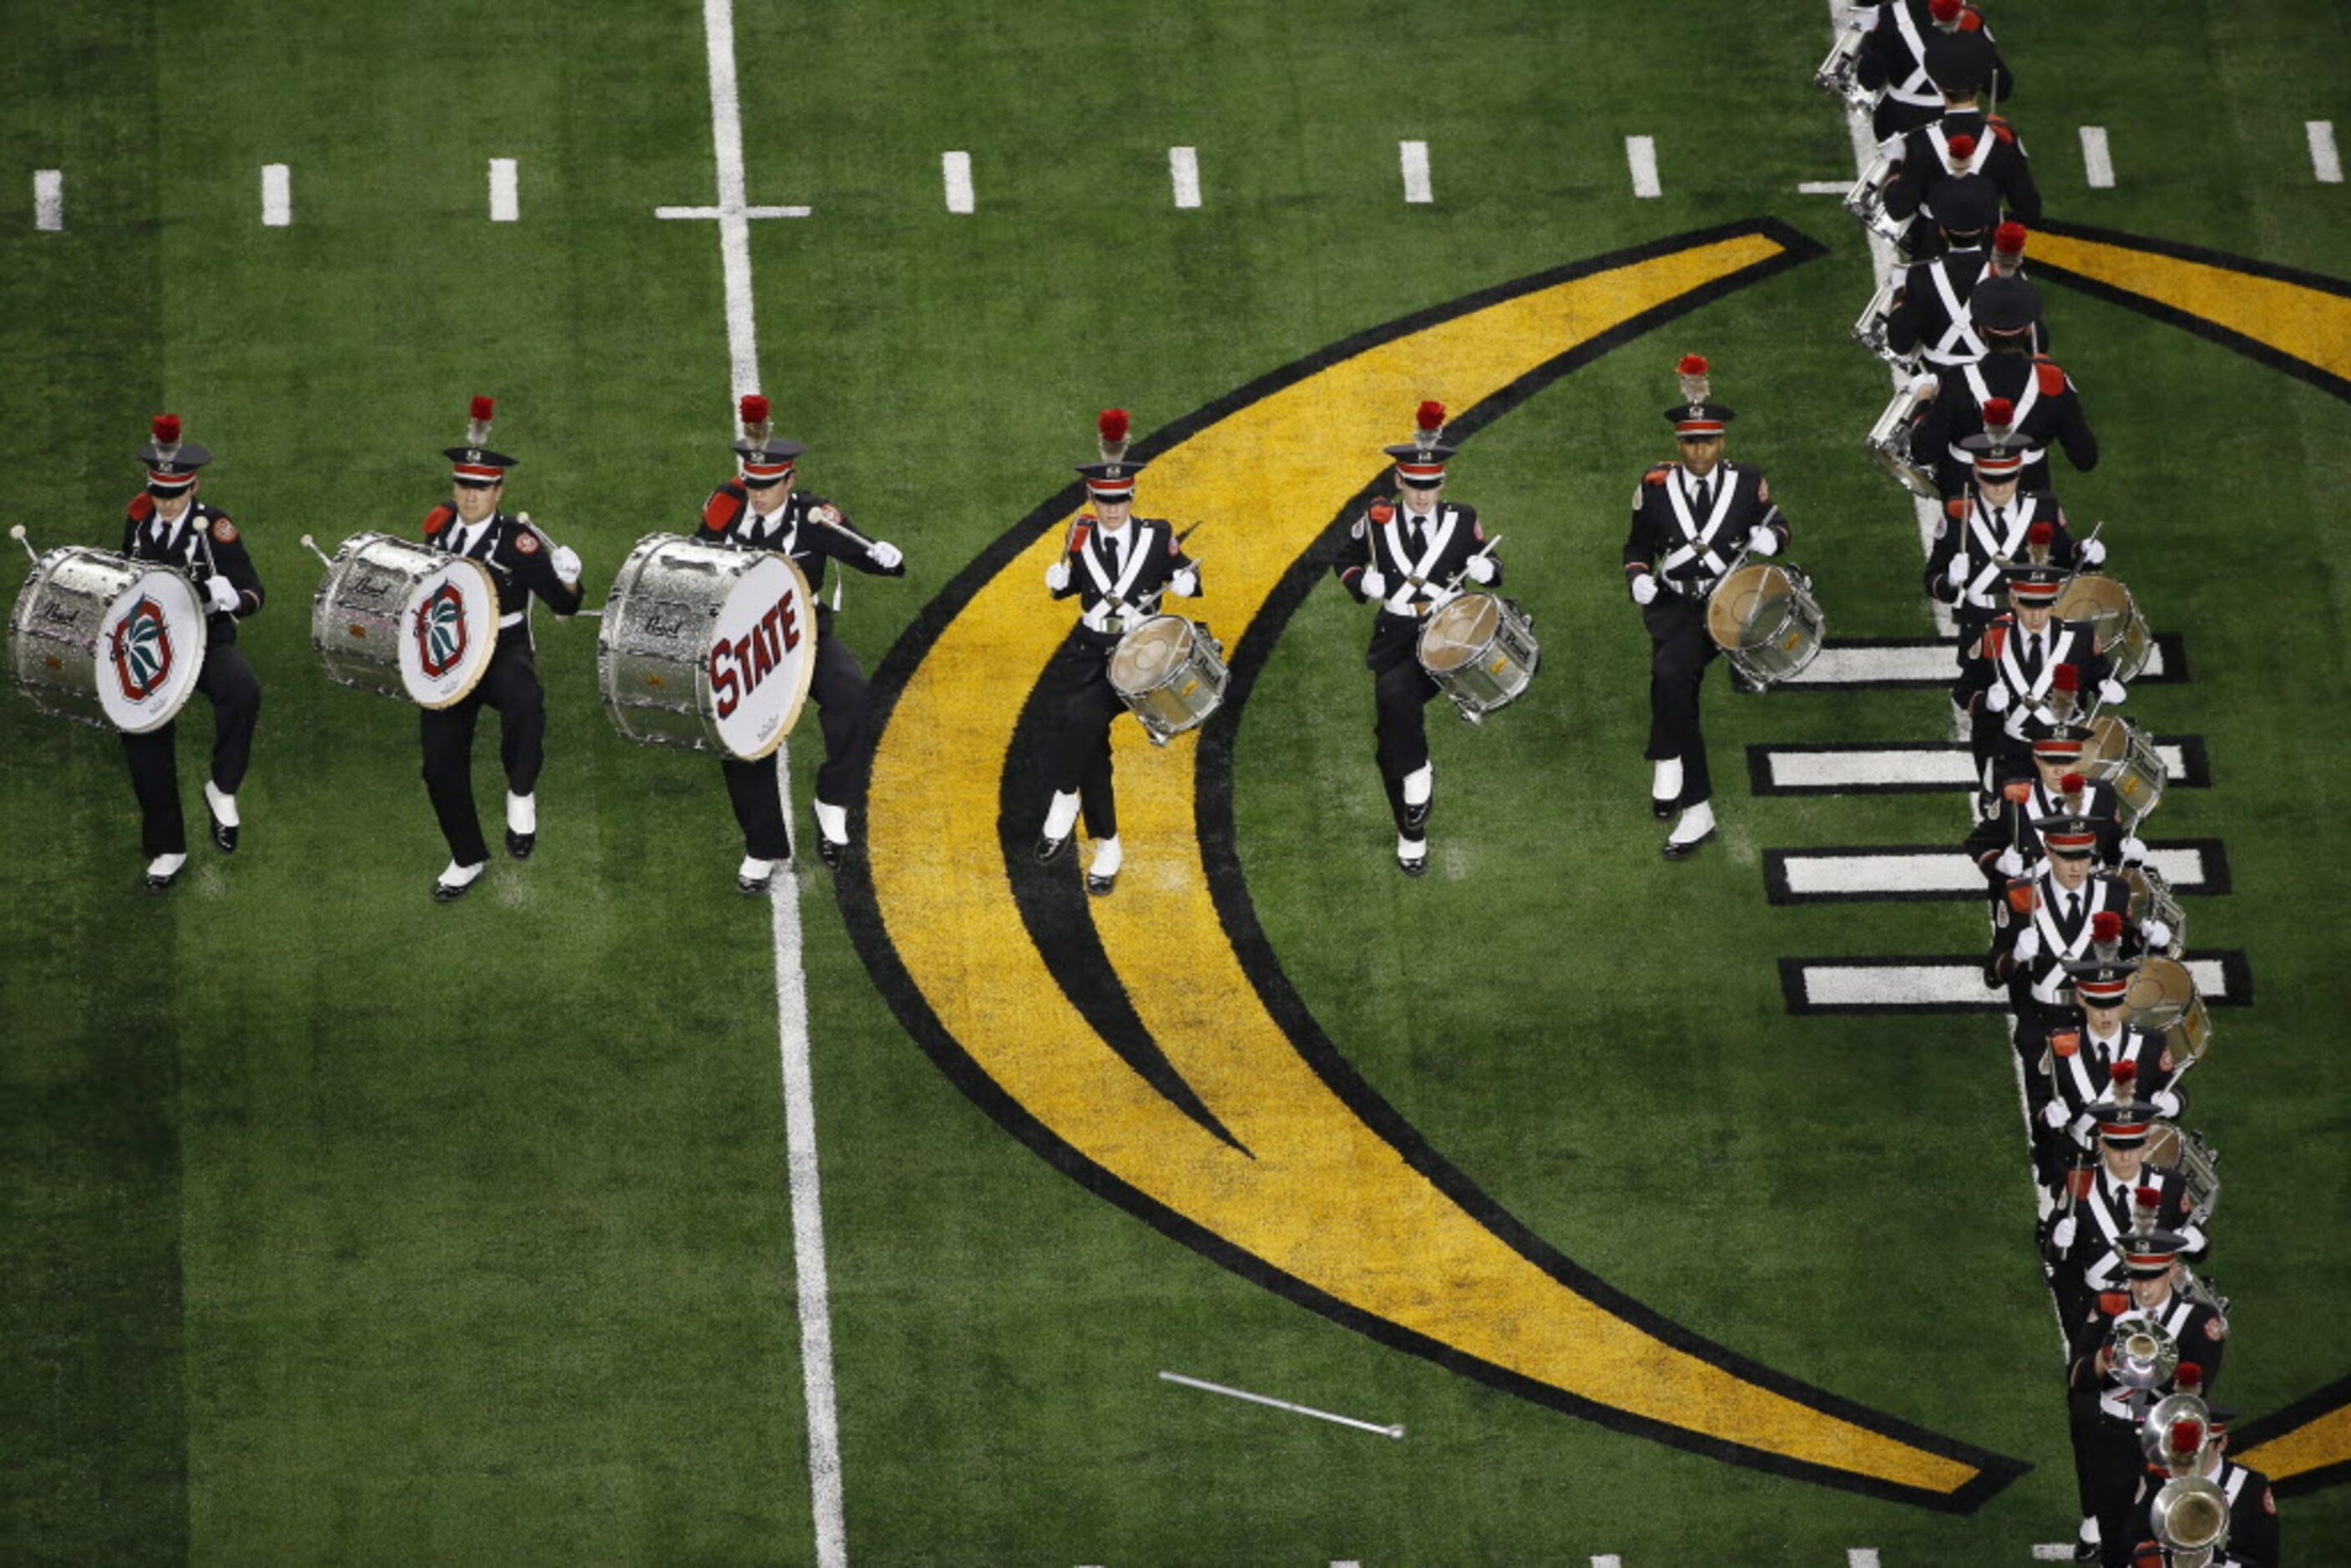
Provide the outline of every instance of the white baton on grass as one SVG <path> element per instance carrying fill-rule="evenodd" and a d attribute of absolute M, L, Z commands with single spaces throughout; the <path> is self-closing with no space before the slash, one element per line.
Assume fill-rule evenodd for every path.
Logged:
<path fill-rule="evenodd" d="M 1403 1425 L 1381 1425 L 1188 1376 L 1162 1369 L 1157 1375 L 1163 1380 L 1186 1386 L 1262 1405 L 1401 1440 L 1406 1435 Z"/>

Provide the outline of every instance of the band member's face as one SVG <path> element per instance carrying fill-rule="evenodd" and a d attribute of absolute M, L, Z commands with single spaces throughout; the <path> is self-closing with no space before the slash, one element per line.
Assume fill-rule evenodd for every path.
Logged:
<path fill-rule="evenodd" d="M 1094 507 L 1102 527 L 1108 532 L 1116 533 L 1123 529 L 1129 518 L 1132 504 L 1132 497 L 1113 498 L 1096 497 L 1094 500 Z"/>
<path fill-rule="evenodd" d="M 503 492 L 503 486 L 501 482 L 479 488 L 458 483 L 453 484 L 453 502 L 462 520 L 469 526 L 479 524 L 494 515 Z"/>
<path fill-rule="evenodd" d="M 2050 861 L 2054 879 L 2060 885 L 2068 889 L 2079 889 L 2086 880 L 2092 862 L 2088 857 L 2074 857 L 2052 855 Z"/>
<path fill-rule="evenodd" d="M 2104 1158 L 2107 1169 L 2116 1180 L 2131 1180 L 2137 1177 L 2144 1163 L 2144 1149 L 2139 1146 L 2117 1146 L 2110 1144 L 2104 1146 Z"/>
<path fill-rule="evenodd" d="M 1417 481 L 1407 479 L 1399 473 L 1397 477 L 1400 497 L 1405 508 L 1416 514 L 1425 514 L 1435 506 L 1443 486 L 1442 475 L 1432 481 Z"/>
<path fill-rule="evenodd" d="M 176 524 L 191 507 L 195 496 L 197 486 L 193 484 L 173 494 L 153 497 L 157 513 L 165 523 Z"/>
<path fill-rule="evenodd" d="M 2053 606 L 2046 604 L 2023 604 L 2011 601 L 2018 624 L 2028 632 L 2039 632 L 2046 628 L 2053 612 Z"/>
<path fill-rule="evenodd" d="M 1719 461 L 1724 445 L 1724 437 L 1715 435 L 1700 437 L 1682 437 L 1678 444 L 1684 467 L 1692 475 L 1702 477 L 1708 474 Z"/>
<path fill-rule="evenodd" d="M 2125 1009 L 2119 1004 L 2103 1006 L 2093 1002 L 2085 1004 L 2085 1012 L 2091 1028 L 2101 1036 L 2111 1035 L 2119 1027 Z"/>
<path fill-rule="evenodd" d="M 2151 1308 L 2166 1301 L 2172 1292 L 2174 1278 L 2179 1267 L 2176 1262 L 2163 1273 L 2149 1277 L 2132 1277 L 2130 1292 L 2141 1308 Z"/>
<path fill-rule="evenodd" d="M 796 470 L 787 474 L 779 480 L 764 487 L 756 487 L 746 478 L 745 485 L 751 509 L 762 516 L 771 515 L 784 505 L 796 487 L 797 474 Z"/>
<path fill-rule="evenodd" d="M 2045 758 L 2036 754 L 2034 761 L 2043 789 L 2053 795 L 2059 792 L 2061 781 L 2065 773 L 2073 769 L 2074 759 Z"/>
<path fill-rule="evenodd" d="M 1995 507 L 2005 507 L 2013 498 L 2018 489 L 2021 475 L 1996 479 L 1983 478 L 1978 480 L 1979 492 L 1987 503 Z"/>

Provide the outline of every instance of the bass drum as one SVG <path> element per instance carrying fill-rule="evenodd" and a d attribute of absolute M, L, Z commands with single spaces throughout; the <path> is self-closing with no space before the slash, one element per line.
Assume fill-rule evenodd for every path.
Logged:
<path fill-rule="evenodd" d="M 1792 677 L 1805 670 L 1820 652 L 1824 633 L 1824 616 L 1809 591 L 1809 580 L 1795 567 L 1750 561 L 1729 571 L 1713 590 L 1707 605 L 1707 626 L 1709 635 L 1740 674 L 1759 687 Z"/>
<path fill-rule="evenodd" d="M 2152 656 L 2154 643 L 2147 622 L 2126 587 L 2114 579 L 2095 574 L 2073 577 L 2059 595 L 2053 612 L 2057 619 L 2090 622 L 2097 652 L 2108 659 L 2114 679 L 2126 683 L 2135 680 Z"/>
<path fill-rule="evenodd" d="M 1488 592 L 1466 591 L 1447 601 L 1427 618 L 1416 640 L 1416 653 L 1423 670 L 1451 698 L 1466 720 L 1475 723 L 1524 694 L 1539 667 L 1541 651 L 1531 618 L 1516 603 Z"/>
<path fill-rule="evenodd" d="M 642 538 L 617 575 L 602 614 L 598 647 L 599 680 L 608 717 L 623 737 L 641 744 L 721 753 L 742 761 L 758 760 L 774 752 L 796 723 L 812 679 L 818 632 L 815 608 L 805 577 L 789 557 L 778 553 L 723 548 L 662 532 Z"/>
<path fill-rule="evenodd" d="M 1123 635 L 1111 656 L 1108 674 L 1113 691 L 1138 719 L 1155 745 L 1165 745 L 1175 736 L 1199 727 L 1221 706 L 1229 677 L 1219 645 L 1203 625 L 1176 615 L 1161 614 L 1147 619 Z"/>
<path fill-rule="evenodd" d="M 125 733 L 146 734 L 172 722 L 195 688 L 209 645 L 205 604 L 192 580 L 175 569 L 87 548 L 68 546 L 41 557 L 19 594 L 8 626 L 11 674 L 37 709 L 62 717 Z"/>
<path fill-rule="evenodd" d="M 310 638 L 330 680 L 436 710 L 453 706 L 470 695 L 495 656 L 499 615 L 496 583 L 482 562 L 376 531 L 354 535 L 341 544 L 314 597 Z"/>

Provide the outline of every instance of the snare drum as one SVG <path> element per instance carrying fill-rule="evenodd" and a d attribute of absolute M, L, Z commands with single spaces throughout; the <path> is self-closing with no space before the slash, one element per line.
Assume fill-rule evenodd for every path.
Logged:
<path fill-rule="evenodd" d="M 2162 1033 L 2167 1048 L 2181 1069 L 2201 1058 L 2210 1047 L 2211 1031 L 2208 1009 L 2187 966 L 2171 957 L 2156 956 L 2143 960 L 2124 998 L 2132 1027 Z"/>
<path fill-rule="evenodd" d="M 2168 779 L 2167 768 L 2152 739 L 2127 721 L 2111 714 L 2095 719 L 2079 758 L 2082 770 L 2093 778 L 2113 782 L 2126 826 L 2132 829 L 2158 805 Z"/>
<path fill-rule="evenodd" d="M 1466 720 L 1474 723 L 1520 696 L 1531 682 L 1540 662 L 1540 645 L 1533 632 L 1531 619 L 1514 602 L 1490 593 L 1471 591 L 1459 594 L 1437 609 L 1422 627 L 1416 642 L 1416 656 L 1424 671 L 1451 698 Z"/>
<path fill-rule="evenodd" d="M 2150 918 L 2161 921 L 2172 932 L 2171 940 L 2161 951 L 2175 959 L 2180 956 L 2186 947 L 2187 916 L 2176 894 L 2170 890 L 2164 876 L 2151 865 L 2126 867 L 2118 873 L 2129 891 L 2127 918 L 2136 928 Z"/>
<path fill-rule="evenodd" d="M 1150 617 L 1124 634 L 1115 648 L 1109 663 L 1109 679 L 1115 694 L 1136 716 L 1155 745 L 1165 746 L 1171 737 L 1202 725 L 1222 704 L 1229 675 L 1221 655 L 1221 647 L 1203 625 L 1176 615 L 1163 614 Z"/>
<path fill-rule="evenodd" d="M 208 629 L 204 601 L 189 578 L 172 568 L 79 546 L 52 550 L 37 561 L 18 596 L 9 625 L 9 661 L 13 676 L 37 708 L 57 716 L 133 734 L 148 733 L 172 722 L 194 689 L 207 652 Z"/>
<path fill-rule="evenodd" d="M 2125 684 L 2136 678 L 2150 659 L 2154 644 L 2147 624 L 2126 587 L 2113 578 L 2096 575 L 2080 575 L 2070 580 L 2055 602 L 2053 613 L 2060 620 L 2085 621 L 2091 624 L 2097 651 L 2109 660 L 2113 678 Z"/>
<path fill-rule="evenodd" d="M 812 597 L 801 570 L 785 554 L 705 545 L 674 534 L 658 533 L 642 538 L 617 574 L 603 612 L 598 644 L 599 680 L 608 717 L 623 737 L 642 744 L 721 752 L 738 760 L 758 760 L 774 752 L 796 723 L 812 679 L 818 628 Z"/>
<path fill-rule="evenodd" d="M 310 638 L 329 679 L 350 687 L 408 700 L 429 709 L 446 708 L 465 699 L 485 674 L 495 653 L 499 616 L 496 583 L 482 562 L 379 532 L 355 534 L 341 544 L 314 597 Z"/>
<path fill-rule="evenodd" d="M 1708 634 L 1742 675 L 1760 687 L 1794 676 L 1805 669 L 1821 650 L 1824 630 L 1824 616 L 1809 592 L 1809 581 L 1797 567 L 1750 561 L 1733 570 L 1713 589 L 1706 611 Z"/>

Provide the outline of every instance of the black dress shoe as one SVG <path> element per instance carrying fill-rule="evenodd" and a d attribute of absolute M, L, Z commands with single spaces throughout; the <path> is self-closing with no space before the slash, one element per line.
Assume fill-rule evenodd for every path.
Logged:
<path fill-rule="evenodd" d="M 505 835 L 505 841 L 507 852 L 511 857 L 518 861 L 525 861 L 530 858 L 535 848 L 536 833 L 519 833 L 508 829 Z"/>
<path fill-rule="evenodd" d="M 225 823 L 213 810 L 207 799 L 207 813 L 210 820 L 210 837 L 216 848 L 223 853 L 233 853 L 238 846 L 239 827 Z"/>
<path fill-rule="evenodd" d="M 432 896 L 434 901 L 445 904 L 453 903 L 465 896 L 473 885 L 473 882 L 458 884 L 451 884 L 436 880 L 433 888 Z"/>
<path fill-rule="evenodd" d="M 1661 854 L 1667 861 L 1679 861 L 1689 857 L 1701 845 L 1715 839 L 1718 830 L 1711 828 L 1696 839 L 1677 841 L 1669 837 L 1662 846 Z"/>
<path fill-rule="evenodd" d="M 1040 835 L 1035 848 L 1035 858 L 1040 863 L 1049 863 L 1057 858 L 1070 842 L 1070 836 L 1055 839 Z"/>
<path fill-rule="evenodd" d="M 145 891 L 152 894 L 159 894 L 169 890 L 176 881 L 180 873 L 176 870 L 171 873 L 148 873 L 144 879 Z"/>
<path fill-rule="evenodd" d="M 736 883 L 739 892 L 747 897 L 759 897 L 767 895 L 770 890 L 774 874 L 772 870 L 767 876 L 752 877 L 738 873 Z"/>
<path fill-rule="evenodd" d="M 1117 874 L 1113 873 L 1107 876 L 1100 875 L 1089 871 L 1085 878 L 1086 892 L 1092 896 L 1106 896 L 1113 891 Z"/>
<path fill-rule="evenodd" d="M 838 871 L 845 856 L 848 846 L 826 839 L 820 833 L 818 839 L 818 847 L 820 862 L 830 870 Z"/>
<path fill-rule="evenodd" d="M 1400 854 L 1396 858 L 1396 862 L 1401 872 L 1408 877 L 1418 878 L 1426 875 L 1428 866 L 1428 857 L 1425 855 L 1417 859 L 1407 859 Z"/>
<path fill-rule="evenodd" d="M 1671 819 L 1679 809 L 1674 801 L 1659 800 L 1652 796 L 1653 817 L 1660 821 Z"/>

